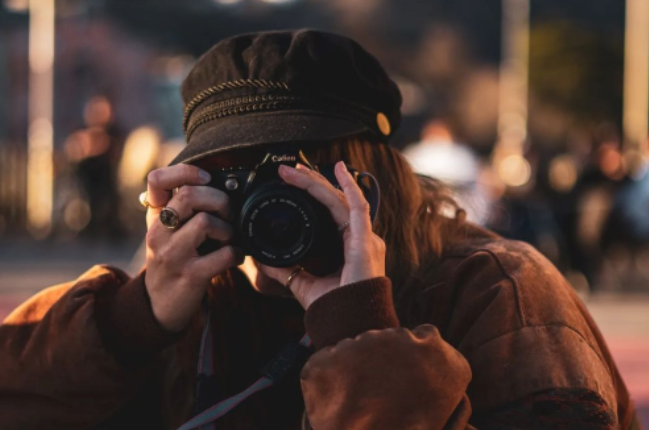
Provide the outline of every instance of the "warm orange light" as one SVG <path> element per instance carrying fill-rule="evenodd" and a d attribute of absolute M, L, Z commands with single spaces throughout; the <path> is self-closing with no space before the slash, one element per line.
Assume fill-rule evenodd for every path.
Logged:
<path fill-rule="evenodd" d="M 618 149 L 603 145 L 599 151 L 599 167 L 605 175 L 613 179 L 621 179 L 624 174 L 624 168 L 622 156 Z"/>
<path fill-rule="evenodd" d="M 574 187 L 578 176 L 577 167 L 573 157 L 569 155 L 560 155 L 551 160 L 549 171 L 549 181 L 552 188 L 560 192 L 568 192 Z"/>
<path fill-rule="evenodd" d="M 29 85 L 29 119 L 27 173 L 27 228 L 37 238 L 45 237 L 50 233 L 53 201 L 53 82 L 54 44 L 55 0 L 30 0 L 29 55 L 30 78 Z"/>
<path fill-rule="evenodd" d="M 158 155 L 160 144 L 160 136 L 156 129 L 152 127 L 144 126 L 133 131 L 126 140 L 119 168 L 118 175 L 120 187 L 125 188 L 133 188 L 142 187 L 143 183 L 143 179 L 149 171 L 153 168 Z"/>
<path fill-rule="evenodd" d="M 5 0 L 4 3 L 7 9 L 11 11 L 18 12 L 26 12 L 29 6 L 29 0 Z"/>
<path fill-rule="evenodd" d="M 502 5 L 503 16 L 502 23 L 502 55 L 500 71 L 499 98 L 498 140 L 497 145 L 499 149 L 511 154 L 522 154 L 524 145 L 527 139 L 528 105 L 529 12 L 529 0 L 503 0 Z"/>
<path fill-rule="evenodd" d="M 504 158 L 498 163 L 497 168 L 498 175 L 505 184 L 511 187 L 519 187 L 528 183 L 531 176 L 531 167 L 528 161 L 523 156 L 517 155 L 509 155 Z"/>
<path fill-rule="evenodd" d="M 649 2 L 645 0 L 626 0 L 625 52 L 624 77 L 624 99 L 623 118 L 624 140 L 625 145 L 624 152 L 636 151 L 646 155 L 646 149 L 645 145 L 648 133 L 649 100 Z M 629 166 L 633 169 L 638 166 Z"/>
<path fill-rule="evenodd" d="M 44 117 L 33 122 L 29 131 L 29 141 L 27 175 L 27 204 L 28 226 L 31 233 L 37 238 L 43 238 L 49 234 L 51 227 L 51 216 L 53 205 L 53 179 L 52 146 L 53 132 L 51 122 Z"/>

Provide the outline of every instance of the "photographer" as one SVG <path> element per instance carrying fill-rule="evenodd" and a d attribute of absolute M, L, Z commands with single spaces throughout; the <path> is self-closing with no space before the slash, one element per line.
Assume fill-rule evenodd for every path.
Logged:
<path fill-rule="evenodd" d="M 4 429 L 306 429 L 325 430 L 464 429 L 639 429 L 632 403 L 603 340 L 586 309 L 557 270 L 532 247 L 503 238 L 465 222 L 460 209 L 454 219 L 442 216 L 452 204 L 436 181 L 416 176 L 399 152 L 387 144 L 400 122 L 401 95 L 377 61 L 353 41 L 327 33 L 302 30 L 244 35 L 222 41 L 200 58 L 182 86 L 188 145 L 168 167 L 151 172 L 143 204 L 147 206 L 146 269 L 132 279 L 115 267 L 96 266 L 75 281 L 45 290 L 16 309 L 0 328 L 0 419 Z"/>

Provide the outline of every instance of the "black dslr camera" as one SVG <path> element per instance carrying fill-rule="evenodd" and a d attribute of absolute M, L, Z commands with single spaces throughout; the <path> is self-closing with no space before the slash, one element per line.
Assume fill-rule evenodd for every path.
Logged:
<path fill-rule="evenodd" d="M 328 209 L 306 192 L 284 182 L 278 172 L 279 165 L 284 164 L 295 167 L 298 162 L 320 173 L 336 187 L 340 189 L 333 170 L 334 166 L 313 166 L 301 151 L 293 149 L 284 151 L 268 152 L 260 163 L 253 168 L 231 168 L 212 173 L 212 180 L 208 185 L 223 191 L 228 195 L 233 215 L 232 224 L 235 232 L 233 244 L 242 248 L 246 254 L 263 264 L 276 267 L 287 267 L 299 264 L 315 275 L 322 276 L 336 271 L 344 263 L 342 236 Z M 376 179 L 368 173 L 359 173 L 348 167 L 370 204 L 373 221 L 379 206 L 380 193 Z M 218 249 L 221 244 L 217 241 L 208 238 L 197 250 L 202 255 Z M 369 178 L 369 186 L 364 184 L 363 178 Z"/>

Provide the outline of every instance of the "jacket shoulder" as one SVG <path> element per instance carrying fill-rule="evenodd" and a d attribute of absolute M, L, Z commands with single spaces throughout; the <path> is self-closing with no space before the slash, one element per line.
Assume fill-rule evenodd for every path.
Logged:
<path fill-rule="evenodd" d="M 498 264 L 503 266 L 503 270 L 513 271 L 525 262 L 535 265 L 547 265 L 554 267 L 538 250 L 528 243 L 521 241 L 513 240 L 500 237 L 477 237 L 457 242 L 447 247 L 442 258 L 443 260 L 469 258 L 475 254 L 480 252 L 484 252 L 491 255 Z"/>
<path fill-rule="evenodd" d="M 615 407 L 615 394 L 612 386 L 611 365 L 603 351 L 601 336 L 585 307 L 558 269 L 532 246 L 527 243 L 499 238 L 479 238 L 464 241 L 449 248 L 440 266 L 440 292 L 447 297 L 445 301 L 444 334 L 466 357 L 474 371 L 474 379 L 469 391 L 476 408 L 483 410 L 540 390 L 559 388 L 592 390 L 602 396 L 611 407 Z"/>
<path fill-rule="evenodd" d="M 122 270 L 111 265 L 103 264 L 97 264 L 87 270 L 74 280 L 46 287 L 29 298 L 10 313 L 3 322 L 8 324 L 15 323 L 23 324 L 27 322 L 35 322 L 40 321 L 50 308 L 62 297 L 76 286 L 82 286 L 79 290 L 79 294 L 83 294 L 86 291 L 84 287 L 89 287 L 93 289 L 104 289 L 116 287 L 129 281 L 130 277 Z"/>
<path fill-rule="evenodd" d="M 123 271 L 123 270 L 111 265 L 105 264 L 98 264 L 93 266 L 85 272 L 78 277 L 74 282 L 87 281 L 87 280 L 100 279 L 108 280 L 109 279 L 116 280 L 120 282 L 127 282 L 130 280 L 130 276 Z"/>
<path fill-rule="evenodd" d="M 591 331 L 583 319 L 584 308 L 573 289 L 562 274 L 550 261 L 531 245 L 524 242 L 500 238 L 487 238 L 467 241 L 450 248 L 444 260 L 445 264 L 450 266 L 456 277 L 469 266 L 488 282 L 475 282 L 470 287 L 474 289 L 473 294 L 488 288 L 493 288 L 495 284 L 501 289 L 508 289 L 511 293 L 511 306 L 515 308 L 518 321 L 521 327 L 554 324 L 563 324 L 574 328 L 583 333 Z"/>

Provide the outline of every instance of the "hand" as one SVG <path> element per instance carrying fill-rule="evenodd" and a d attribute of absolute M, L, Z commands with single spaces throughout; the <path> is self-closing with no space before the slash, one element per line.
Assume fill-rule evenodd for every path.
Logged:
<path fill-rule="evenodd" d="M 200 256 L 196 249 L 207 237 L 228 243 L 233 234 L 232 228 L 226 220 L 230 218 L 228 196 L 221 191 L 204 185 L 210 182 L 210 175 L 196 166 L 180 164 L 155 170 L 148 175 L 148 200 L 151 205 L 147 210 L 146 265 L 145 284 L 150 297 L 154 315 L 163 327 L 172 332 L 180 331 L 186 326 L 200 305 L 201 300 L 213 277 L 242 262 L 243 253 L 228 244 L 205 256 Z M 175 209 L 179 215 L 182 224 L 178 229 L 172 230 L 163 225 L 159 218 L 160 211 L 165 206 Z M 172 189 L 180 187 L 178 193 L 172 197 Z"/>
<path fill-rule="evenodd" d="M 296 275 L 290 285 L 290 290 L 306 310 L 317 298 L 341 286 L 376 277 L 385 276 L 385 243 L 380 237 L 373 233 L 369 212 L 370 207 L 358 185 L 346 168 L 342 160 L 335 165 L 335 175 L 343 191 L 337 189 L 319 173 L 299 164 L 296 169 L 285 165 L 279 166 L 279 174 L 285 182 L 298 188 L 305 190 L 329 209 L 335 222 L 339 225 L 349 222 L 349 226 L 343 230 L 344 254 L 345 263 L 340 271 L 325 277 L 316 277 L 304 271 Z M 287 268 L 276 268 L 256 263 L 258 269 L 268 276 L 284 285 L 290 275 L 298 266 Z"/>

